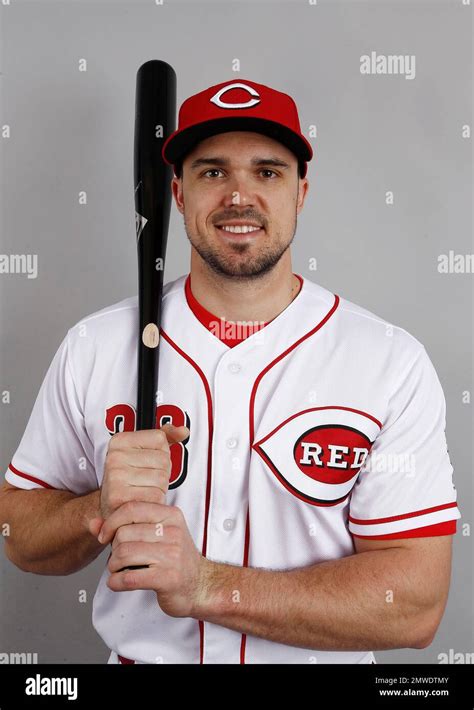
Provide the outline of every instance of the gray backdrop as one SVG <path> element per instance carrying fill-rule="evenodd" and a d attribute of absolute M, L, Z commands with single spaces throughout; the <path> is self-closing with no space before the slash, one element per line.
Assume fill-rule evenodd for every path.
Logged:
<path fill-rule="evenodd" d="M 298 103 L 303 131 L 316 124 L 315 157 L 309 168 L 310 192 L 293 246 L 294 270 L 408 330 L 425 345 L 441 380 L 447 400 L 447 436 L 462 516 L 454 542 L 453 575 L 448 607 L 434 643 L 427 649 L 375 653 L 379 662 L 437 663 L 439 652 L 472 653 L 472 406 L 468 400 L 472 387 L 472 273 L 438 273 L 438 258 L 450 252 L 467 256 L 471 251 L 471 140 L 463 126 L 471 125 L 472 7 L 461 0 L 388 2 L 282 1 L 152 2 L 12 0 L 1 7 L 1 126 L 10 126 L 10 138 L 2 131 L 1 254 L 38 254 L 38 275 L 1 274 L 0 392 L 10 392 L 10 404 L 2 400 L 0 467 L 5 470 L 19 442 L 45 372 L 67 329 L 83 316 L 137 292 L 132 165 L 135 78 L 138 67 L 151 57 L 168 60 L 178 72 L 178 104 L 192 93 L 230 78 L 248 78 L 291 93 Z M 106 552 L 85 570 L 68 577 L 44 577 L 24 574 L 0 556 L 0 652 L 38 652 L 40 662 L 105 662 L 109 653 L 91 625 L 92 598 L 106 558 Z M 360 74 L 360 56 L 372 53 L 416 56 L 416 76 Z M 173 207 L 166 275 L 168 281 L 188 271 L 189 253 L 180 215 Z M 78 204 L 78 192 L 87 191 L 87 205 Z M 386 191 L 394 191 L 394 205 L 386 205 Z M 78 71 L 79 59 L 87 59 L 87 72 Z M 87 590 L 87 603 L 78 602 L 80 590 Z M 309 270 L 310 259 L 317 257 L 317 272 Z M 231 70 L 235 58 L 241 60 L 240 72 Z"/>

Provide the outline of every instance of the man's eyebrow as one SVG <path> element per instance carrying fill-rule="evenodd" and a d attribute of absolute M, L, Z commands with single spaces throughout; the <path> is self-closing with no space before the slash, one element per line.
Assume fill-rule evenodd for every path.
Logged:
<path fill-rule="evenodd" d="M 214 165 L 222 167 L 228 165 L 230 162 L 226 159 L 218 157 L 204 157 L 196 159 L 192 162 L 190 168 L 193 170 L 201 166 L 206 165 Z"/>
<path fill-rule="evenodd" d="M 231 163 L 228 159 L 221 157 L 202 157 L 194 160 L 191 164 L 190 169 L 193 170 L 205 165 L 211 165 L 219 167 L 226 167 Z M 286 169 L 290 167 L 290 165 L 281 159 L 274 157 L 254 157 L 251 161 L 252 166 L 268 166 L 279 167 Z"/>
<path fill-rule="evenodd" d="M 252 165 L 259 166 L 266 165 L 270 165 L 274 167 L 281 167 L 285 169 L 291 167 L 288 163 L 279 158 L 271 157 L 269 158 L 255 158 L 251 160 Z"/>

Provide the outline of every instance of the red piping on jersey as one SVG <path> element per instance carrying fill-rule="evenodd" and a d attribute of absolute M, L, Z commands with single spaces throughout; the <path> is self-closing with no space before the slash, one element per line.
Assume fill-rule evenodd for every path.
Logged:
<path fill-rule="evenodd" d="M 263 377 L 279 362 L 303 342 L 317 332 L 332 316 L 339 306 L 340 298 L 336 293 L 334 297 L 334 302 L 331 308 L 321 321 L 312 329 L 300 338 L 266 366 L 257 377 L 252 388 L 249 406 L 249 431 L 250 447 L 253 448 L 254 440 L 254 407 L 257 390 Z M 244 554 L 243 561 L 243 566 L 248 567 L 250 535 L 250 512 L 248 506 L 247 513 Z M 241 642 L 240 663 L 245 665 L 246 634 L 242 634 Z"/>
<path fill-rule="evenodd" d="M 376 540 L 397 539 L 407 538 L 428 537 L 447 535 L 452 535 L 456 533 L 457 526 L 455 520 L 451 520 L 444 522 L 435 524 L 428 526 L 408 530 L 401 532 L 375 536 L 367 535 L 360 535 L 355 533 L 351 533 L 353 537 L 364 539 Z"/>
<path fill-rule="evenodd" d="M 421 510 L 408 513 L 385 518 L 372 519 L 362 520 L 353 518 L 349 515 L 349 521 L 355 524 L 362 525 L 372 525 L 382 523 L 386 523 L 423 515 L 428 514 L 442 510 L 458 506 L 456 502 L 449 503 Z"/>
<path fill-rule="evenodd" d="M 49 489 L 56 490 L 54 487 L 43 481 L 37 478 L 25 473 L 18 470 L 10 463 L 8 467 L 12 472 L 18 476 L 38 484 L 43 487 Z"/>
<path fill-rule="evenodd" d="M 243 567 L 248 567 L 249 547 L 250 523 L 249 516 L 249 506 L 247 509 L 246 524 L 245 535 L 244 550 Z M 246 635 L 247 634 L 242 634 L 241 640 L 240 657 L 240 664 L 245 664 Z"/>
<path fill-rule="evenodd" d="M 160 328 L 160 332 L 162 336 L 174 350 L 182 356 L 195 370 L 201 379 L 206 394 L 208 413 L 208 429 L 209 433 L 208 438 L 207 475 L 206 491 L 204 528 L 202 546 L 202 555 L 206 557 L 207 545 L 208 519 L 209 515 L 212 468 L 211 458 L 213 431 L 213 411 L 211 391 L 205 375 L 198 365 Z M 204 646 L 204 624 L 202 620 L 199 620 L 200 644 L 200 663 L 203 664 Z"/>

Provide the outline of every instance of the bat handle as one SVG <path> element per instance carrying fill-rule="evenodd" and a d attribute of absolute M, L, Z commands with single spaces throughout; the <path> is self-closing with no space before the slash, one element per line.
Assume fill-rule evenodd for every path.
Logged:
<path fill-rule="evenodd" d="M 150 378 L 155 385 L 155 390 L 158 377 L 158 362 L 155 350 L 159 344 L 159 328 L 155 323 L 151 322 L 146 325 L 142 331 L 142 344 L 146 347 L 142 349 L 141 362 L 141 367 L 147 367 L 151 373 Z M 150 399 L 148 392 L 141 392 L 140 402 L 137 408 L 138 419 L 137 424 L 137 431 L 146 428 L 155 428 L 156 424 L 155 419 L 154 403 L 148 402 L 148 407 L 143 402 L 144 398 Z M 147 569 L 149 565 L 137 566 L 123 567 L 120 571 L 139 569 Z M 155 396 L 153 389 L 152 391 L 153 401 Z M 153 412 L 153 421 L 150 420 Z"/>

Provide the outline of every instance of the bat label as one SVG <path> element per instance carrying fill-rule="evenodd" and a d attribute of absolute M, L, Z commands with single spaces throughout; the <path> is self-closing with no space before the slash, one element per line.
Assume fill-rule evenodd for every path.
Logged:
<path fill-rule="evenodd" d="M 136 228 L 137 242 L 140 237 L 143 230 L 148 220 L 137 212 L 135 212 Z"/>

